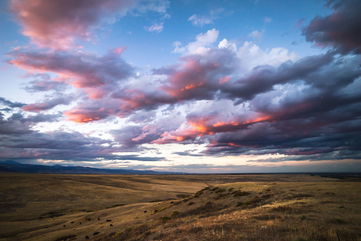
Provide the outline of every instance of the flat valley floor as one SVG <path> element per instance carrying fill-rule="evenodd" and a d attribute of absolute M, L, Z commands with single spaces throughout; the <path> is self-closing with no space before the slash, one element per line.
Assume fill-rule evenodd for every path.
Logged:
<path fill-rule="evenodd" d="M 131 240 L 135 241 L 148 240 L 210 241 L 214 240 L 277 241 L 361 241 L 361 178 L 343 178 L 323 177 L 315 175 L 289 174 L 237 175 L 78 175 L 18 174 L 0 173 L 0 240 L 66 241 L 75 240 Z"/>

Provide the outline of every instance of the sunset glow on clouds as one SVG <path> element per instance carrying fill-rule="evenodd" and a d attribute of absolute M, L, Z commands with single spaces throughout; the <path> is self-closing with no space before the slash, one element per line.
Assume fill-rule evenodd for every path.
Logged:
<path fill-rule="evenodd" d="M 285 6 L 276 11 L 271 7 L 281 1 L 210 1 L 203 4 L 178 1 L 156 0 L 84 0 L 79 1 L 33 0 L 8 0 L 6 7 L 9 13 L 1 18 L 9 22 L 9 33 L 3 41 L 2 89 L 0 101 L 0 159 L 34 163 L 81 165 L 101 167 L 200 172 L 251 172 L 354 171 L 361 168 L 361 57 L 361 17 L 355 9 L 361 9 L 361 2 L 356 0 L 316 2 L 308 1 L 287 6 L 287 11 L 295 14 L 295 20 L 283 14 Z M 254 16 L 247 18 L 242 17 L 244 9 L 252 9 Z"/>

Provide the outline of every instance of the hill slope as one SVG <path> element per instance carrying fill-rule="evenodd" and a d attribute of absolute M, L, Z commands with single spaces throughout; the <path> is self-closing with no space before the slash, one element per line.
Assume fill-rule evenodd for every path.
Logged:
<path fill-rule="evenodd" d="M 2 197 L 0 201 L 0 240 L 59 241 L 82 240 L 124 240 L 128 241 L 143 240 L 174 240 L 179 241 L 208 240 L 293 241 L 361 241 L 361 182 L 356 182 L 306 175 L 141 175 L 73 175 L 5 174 L 0 176 L 0 189 Z"/>

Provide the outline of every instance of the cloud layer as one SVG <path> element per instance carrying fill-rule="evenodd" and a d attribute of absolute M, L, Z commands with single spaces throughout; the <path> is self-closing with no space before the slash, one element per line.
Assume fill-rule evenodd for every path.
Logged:
<path fill-rule="evenodd" d="M 36 0 L 23 1 L 21 0 L 11 0 L 11 8 L 16 15 L 23 27 L 23 34 L 28 37 L 37 44 L 41 46 L 56 49 L 67 49 L 74 46 L 76 38 L 89 39 L 91 28 L 101 20 L 103 14 L 110 13 L 125 14 L 126 11 L 134 5 L 134 1 L 122 0 L 106 0 L 102 1 L 94 0 L 82 0 L 74 1 L 70 0 L 58 1 Z"/>
<path fill-rule="evenodd" d="M 28 37 L 36 44 L 43 47 L 59 50 L 69 49 L 77 46 L 77 40 L 90 40 L 92 37 L 92 32 L 96 26 L 108 19 L 106 18 L 123 16 L 128 12 L 132 10 L 136 10 L 140 12 L 153 11 L 165 14 L 166 9 L 169 5 L 167 1 L 151 0 L 81 0 L 74 1 L 70 0 L 55 1 L 41 0 L 11 0 L 10 5 L 11 9 L 23 27 L 23 34 Z"/>
<path fill-rule="evenodd" d="M 304 30 L 307 40 L 312 41 L 321 46 L 330 46 L 343 53 L 352 51 L 360 53 L 361 49 L 361 31 L 359 26 L 361 25 L 361 17 L 358 10 L 361 8 L 361 2 L 357 0 L 329 0 L 328 5 L 333 9 L 333 13 L 325 17 L 316 17 L 311 22 Z"/>
<path fill-rule="evenodd" d="M 31 81 L 29 91 L 48 91 L 52 88 L 55 92 L 42 102 L 25 104 L 12 102 L 1 98 L 0 102 L 8 108 L 1 117 L 2 153 L 0 158 L 36 158 L 74 160 L 119 159 L 159 161 L 163 158 L 141 158 L 137 156 L 118 156 L 115 152 L 145 150 L 144 144 L 157 145 L 174 143 L 187 144 L 203 144 L 207 149 L 197 155 L 229 156 L 234 155 L 264 155 L 273 154 L 282 156 L 264 161 L 361 159 L 361 113 L 360 109 L 361 101 L 360 89 L 361 85 L 361 57 L 360 16 L 357 11 L 361 2 L 354 0 L 328 2 L 333 11 L 329 16 L 314 18 L 304 30 L 307 40 L 321 46 L 328 46 L 330 51 L 317 55 L 300 58 L 295 54 L 282 47 L 263 50 L 253 42 L 245 42 L 240 45 L 226 39 L 219 41 L 219 30 L 211 29 L 197 35 L 194 40 L 186 45 L 176 41 L 173 52 L 180 55 L 176 63 L 154 69 L 147 73 L 139 73 L 137 68 L 122 58 L 123 48 L 117 48 L 101 56 L 88 53 L 83 50 L 69 51 L 78 38 L 88 39 L 90 29 L 102 20 L 104 13 L 123 14 L 134 6 L 135 2 L 118 0 L 95 1 L 67 1 L 60 6 L 56 1 L 26 1 L 12 0 L 12 7 L 23 26 L 24 34 L 40 46 L 47 47 L 52 50 L 20 48 L 10 53 L 12 57 L 9 63 L 25 70 L 36 79 Z M 32 128 L 35 124 L 22 114 L 9 114 L 15 107 L 27 112 L 52 111 L 60 105 L 66 106 L 61 118 L 80 123 L 93 123 L 100 120 L 107 121 L 121 119 L 123 125 L 109 131 L 112 141 L 87 136 L 77 132 L 68 133 L 64 132 L 44 133 L 37 132 Z M 204 25 L 212 22 L 201 22 L 198 16 L 194 15 L 188 20 L 197 25 Z M 147 9 L 164 13 L 165 9 L 146 3 Z M 163 28 L 162 23 L 147 30 L 160 32 Z M 74 93 L 66 95 L 64 89 L 71 89 Z M 256 38 L 261 34 L 254 32 L 252 36 Z M 47 116 L 39 113 L 38 118 Z"/>

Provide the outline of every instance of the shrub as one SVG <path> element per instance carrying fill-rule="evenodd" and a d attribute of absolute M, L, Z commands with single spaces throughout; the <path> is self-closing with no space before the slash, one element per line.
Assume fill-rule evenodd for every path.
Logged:
<path fill-rule="evenodd" d="M 55 240 L 56 241 L 63 241 L 74 240 L 76 237 L 76 235 L 69 235 L 61 237 L 60 237 Z"/>
<path fill-rule="evenodd" d="M 161 217 L 161 219 L 163 222 L 167 222 L 167 221 L 171 220 L 171 217 L 166 216 L 162 216 L 164 217 Z"/>
<path fill-rule="evenodd" d="M 232 192 L 232 195 L 235 197 L 237 197 L 249 195 L 252 194 L 250 192 L 240 191 L 242 190 L 239 190 Z"/>

